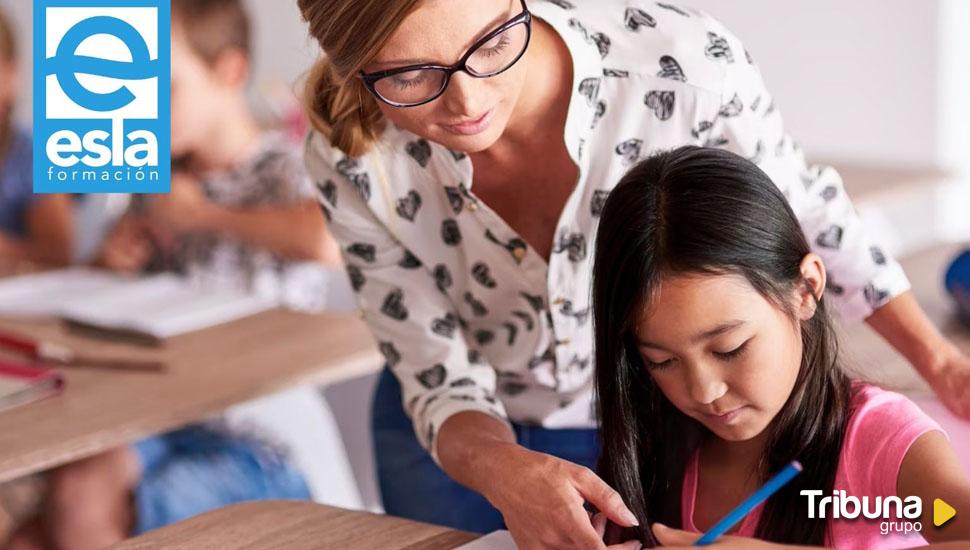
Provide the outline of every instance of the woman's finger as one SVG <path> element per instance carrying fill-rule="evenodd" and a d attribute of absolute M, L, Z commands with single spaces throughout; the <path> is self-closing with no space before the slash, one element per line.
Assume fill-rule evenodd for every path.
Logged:
<path fill-rule="evenodd" d="M 615 523 L 624 527 L 632 527 L 638 525 L 638 521 L 635 515 L 627 508 L 618 492 L 607 484 L 589 469 L 583 468 L 576 477 L 576 485 L 582 496 Z"/>
<path fill-rule="evenodd" d="M 606 547 L 601 534 L 598 534 L 585 510 L 579 507 L 570 514 L 571 525 L 565 526 L 568 530 L 566 531 L 577 549 L 605 550 Z"/>
<path fill-rule="evenodd" d="M 605 532 L 607 523 L 607 517 L 601 513 L 598 513 L 592 516 L 592 524 L 595 530 L 601 539 L 605 536 Z"/>

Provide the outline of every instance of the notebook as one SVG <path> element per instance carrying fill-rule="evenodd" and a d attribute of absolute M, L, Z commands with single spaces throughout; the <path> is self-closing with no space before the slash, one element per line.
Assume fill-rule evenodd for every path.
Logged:
<path fill-rule="evenodd" d="M 36 401 L 56 395 L 62 390 L 64 383 L 62 376 L 56 371 L 42 367 L 11 362 L 0 359 L 0 411 Z"/>
<path fill-rule="evenodd" d="M 90 269 L 69 269 L 21 276 L 0 281 L 0 316 L 51 316 L 63 318 L 73 327 L 103 332 L 152 342 L 249 316 L 275 307 L 276 301 L 263 296 L 225 289 L 203 289 L 193 286 L 174 274 L 163 274 L 140 278 L 132 278 Z"/>

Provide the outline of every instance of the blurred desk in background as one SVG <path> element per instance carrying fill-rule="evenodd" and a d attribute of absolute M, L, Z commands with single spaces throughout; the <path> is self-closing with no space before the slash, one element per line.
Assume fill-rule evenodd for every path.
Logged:
<path fill-rule="evenodd" d="M 221 550 L 259 549 L 302 550 L 329 548 L 344 550 L 367 550 L 378 548 L 385 550 L 450 550 L 477 539 L 479 535 L 394 517 L 353 511 L 310 503 L 279 501 L 264 501 L 234 505 L 204 514 L 145 534 L 111 548 L 115 550 L 140 550 L 178 548 L 185 550 L 217 548 Z"/>
<path fill-rule="evenodd" d="M 86 338 L 67 330 L 59 320 L 0 320 L 0 329 L 67 346 L 81 353 L 110 358 L 162 360 L 168 365 L 165 373 L 125 372 L 80 368 L 62 368 L 67 383 L 63 395 L 0 412 L 0 483 L 45 470 L 205 418 L 238 403 L 306 383 L 329 384 L 378 371 L 383 361 L 364 322 L 353 313 L 327 314 L 304 314 L 276 309 L 235 321 L 169 339 L 158 349 Z"/>

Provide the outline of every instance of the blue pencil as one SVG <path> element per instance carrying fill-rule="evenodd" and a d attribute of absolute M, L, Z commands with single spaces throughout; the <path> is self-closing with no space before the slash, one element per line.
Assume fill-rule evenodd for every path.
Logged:
<path fill-rule="evenodd" d="M 695 542 L 694 546 L 700 546 L 709 545 L 739 522 L 756 507 L 766 500 L 800 473 L 803 469 L 801 464 L 797 461 L 792 462 L 770 479 L 759 489 L 730 512 L 699 539 Z"/>

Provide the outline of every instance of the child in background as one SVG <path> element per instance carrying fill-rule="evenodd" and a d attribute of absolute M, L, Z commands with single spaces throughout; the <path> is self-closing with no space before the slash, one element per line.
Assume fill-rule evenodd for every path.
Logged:
<path fill-rule="evenodd" d="M 633 539 L 666 546 L 687 547 L 791 460 L 801 461 L 804 471 L 747 517 L 732 533 L 716 541 L 714 548 L 772 548 L 794 543 L 855 549 L 911 547 L 924 539 L 881 533 L 882 520 L 834 518 L 831 504 L 819 517 L 819 501 L 839 489 L 875 508 L 876 497 L 922 498 L 922 536 L 940 548 L 967 548 L 970 540 L 970 518 L 957 516 L 941 529 L 933 528 L 933 499 L 941 498 L 959 511 L 970 510 L 970 485 L 939 425 L 905 397 L 847 377 L 839 365 L 835 337 L 825 306 L 826 271 L 820 257 L 812 252 L 783 194 L 755 164 L 722 150 L 686 147 L 651 157 L 629 172 L 610 195 L 603 211 L 597 239 L 593 294 L 596 347 L 596 381 L 603 443 L 600 471 L 640 521 L 635 531 L 620 532 L 598 515 L 593 523 L 610 543 Z M 815 519 L 810 519 L 804 490 L 814 491 Z M 893 504 L 888 521 L 906 520 Z"/>
<path fill-rule="evenodd" d="M 137 198 L 105 243 L 100 256 L 101 264 L 122 271 L 170 270 L 183 273 L 200 284 L 288 296 L 287 302 L 312 306 L 313 294 L 323 295 L 324 274 L 298 269 L 300 261 L 311 261 L 322 271 L 322 264 L 338 262 L 339 252 L 328 235 L 321 211 L 310 190 L 299 151 L 279 135 L 261 132 L 249 108 L 246 95 L 250 56 L 249 20 L 240 0 L 172 0 L 172 151 L 176 159 L 171 194 Z M 51 489 L 44 515 L 16 536 L 13 549 L 37 548 L 49 541 L 54 547 L 78 550 L 101 548 L 134 535 L 236 502 L 259 499 L 310 499 L 304 476 L 295 467 L 289 451 L 260 429 L 257 418 L 243 419 L 244 431 L 227 416 L 160 436 L 57 469 L 51 476 Z M 294 286 L 304 291 L 294 297 Z"/>
<path fill-rule="evenodd" d="M 107 240 L 100 256 L 100 264 L 121 271 L 167 270 L 182 273 L 199 284 L 226 287 L 283 297 L 296 291 L 300 299 L 282 300 L 288 305 L 305 308 L 301 300 L 311 299 L 314 293 L 322 295 L 318 279 L 302 280 L 292 273 L 313 273 L 298 268 L 308 262 L 335 266 L 340 263 L 338 247 L 330 237 L 304 168 L 300 151 L 281 134 L 261 131 L 245 96 L 250 64 L 250 42 L 247 16 L 236 0 L 208 0 L 200 2 L 173 1 L 172 82 L 172 152 L 175 159 L 171 193 L 136 200 L 137 204 Z"/>
<path fill-rule="evenodd" d="M 16 126 L 13 120 L 13 111 L 19 84 L 17 41 L 11 23 L 0 10 L 0 265 L 12 265 L 24 261 L 55 265 L 67 264 L 71 257 L 72 235 L 72 217 L 70 199 L 63 195 L 34 196 L 33 191 L 32 160 L 32 141 L 29 134 Z"/>

